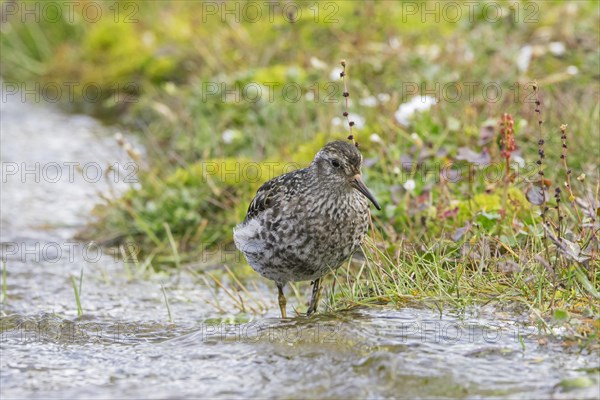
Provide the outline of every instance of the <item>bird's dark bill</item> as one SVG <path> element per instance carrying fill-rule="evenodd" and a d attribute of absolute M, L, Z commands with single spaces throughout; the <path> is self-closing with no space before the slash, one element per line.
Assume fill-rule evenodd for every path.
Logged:
<path fill-rule="evenodd" d="M 359 191 L 368 199 L 370 200 L 377 209 L 377 210 L 381 210 L 381 208 L 377 201 L 366 186 L 359 175 L 356 175 L 352 181 L 352 185 Z"/>

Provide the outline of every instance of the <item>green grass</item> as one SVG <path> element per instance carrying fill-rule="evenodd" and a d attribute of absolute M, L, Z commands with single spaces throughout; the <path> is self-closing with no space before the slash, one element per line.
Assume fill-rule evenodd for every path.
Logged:
<path fill-rule="evenodd" d="M 7 265 L 6 261 L 3 260 L 2 265 L 2 294 L 1 298 L 0 303 L 4 304 L 6 302 L 7 298 Z"/>
<path fill-rule="evenodd" d="M 348 130 L 331 122 L 343 112 L 342 82 L 329 77 L 341 58 L 348 61 L 350 113 L 360 115 L 366 123 L 354 130 L 368 164 L 364 169 L 365 179 L 384 209 L 372 215 L 375 230 L 363 247 L 364 257 L 339 269 L 327 297 L 331 309 L 383 302 L 399 304 L 409 300 L 432 301 L 459 306 L 491 302 L 520 304 L 550 321 L 556 309 L 568 311 L 570 317 L 586 321 L 580 335 L 597 334 L 599 313 L 598 202 L 600 156 L 598 146 L 600 119 L 598 3 L 592 2 L 520 2 L 522 12 L 529 3 L 537 5 L 536 22 L 516 21 L 512 13 L 491 24 L 480 12 L 457 23 L 422 21 L 420 16 L 405 16 L 400 2 L 339 2 L 338 24 L 304 18 L 292 24 L 279 16 L 271 23 L 224 24 L 217 17 L 198 23 L 202 11 L 200 2 L 139 3 L 138 23 L 115 23 L 108 17 L 96 23 L 10 23 L 2 33 L 3 57 L 1 63 L 5 80 L 48 82 L 63 81 L 97 82 L 106 96 L 100 101 L 88 103 L 79 97 L 67 107 L 113 118 L 143 138 L 149 165 L 136 174 L 141 186 L 95 208 L 96 221 L 81 234 L 109 245 L 137 242 L 144 269 L 179 270 L 200 259 L 205 265 L 224 264 L 229 269 L 205 275 L 201 266 L 195 271 L 233 297 L 240 309 L 261 312 L 266 305 L 252 301 L 242 288 L 257 276 L 232 256 L 231 230 L 244 216 L 247 205 L 262 182 L 285 171 L 288 162 L 305 167 L 325 141 L 344 138 Z M 247 84 L 294 84 L 313 96 L 290 102 L 277 88 L 271 101 L 223 101 L 221 88 L 208 96 L 207 82 L 225 85 L 225 90 L 243 89 Z M 437 87 L 444 100 L 413 118 L 408 127 L 398 123 L 393 114 L 412 97 L 412 88 L 423 94 Z M 530 203 L 525 195 L 539 185 L 538 140 L 545 140 L 542 168 L 548 186 L 545 230 L 538 205 Z M 519 167 L 503 158 L 500 121 L 505 113 L 512 115 L 517 151 L 510 160 L 524 159 L 527 167 Z M 484 175 L 495 170 L 475 168 L 469 158 L 460 157 L 466 149 L 489 158 L 502 174 L 495 180 Z M 481 88 L 486 84 L 498 85 L 504 95 L 496 101 L 486 100 Z M 451 162 L 462 178 L 455 182 L 441 179 L 439 172 Z M 533 54 L 526 72 L 517 69 L 517 60 L 529 44 Z M 462 95 L 454 102 L 442 88 L 454 82 L 463 83 Z M 561 124 L 567 124 L 567 168 L 562 164 Z M 363 101 L 382 94 L 390 98 L 370 108 Z M 257 167 L 260 179 L 248 179 L 243 170 Z M 535 97 L 540 99 L 542 127 L 539 131 Z M 486 143 L 480 136 L 490 123 L 493 129 Z M 558 211 L 553 193 L 558 186 L 562 191 Z M 478 82 L 471 97 L 463 84 Z M 569 179 L 575 203 L 563 183 Z M 134 162 L 140 157 L 124 143 Z M 553 50 L 558 42 L 565 46 L 564 53 Z M 508 11 L 514 2 L 502 2 Z M 311 15 L 306 3 L 303 15 Z"/>
<path fill-rule="evenodd" d="M 71 281 L 75 297 L 76 304 L 78 317 L 80 317 L 84 314 L 81 302 L 82 287 L 83 277 L 83 267 L 81 270 L 78 285 L 75 276 L 71 276 Z"/>
<path fill-rule="evenodd" d="M 164 299 L 166 308 L 167 309 L 168 319 L 169 323 L 173 323 L 173 319 L 171 311 L 170 305 L 166 291 L 164 287 L 165 286 L 161 284 L 161 290 L 163 294 Z"/>

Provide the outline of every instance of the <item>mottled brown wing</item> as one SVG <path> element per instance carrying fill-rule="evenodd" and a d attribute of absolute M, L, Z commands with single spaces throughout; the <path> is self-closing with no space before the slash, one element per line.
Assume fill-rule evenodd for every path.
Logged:
<path fill-rule="evenodd" d="M 250 204 L 245 219 L 247 221 L 253 218 L 271 207 L 279 205 L 287 198 L 291 197 L 297 189 L 297 180 L 299 175 L 302 174 L 303 170 L 297 170 L 272 179 L 268 181 L 259 188 L 254 198 Z"/>

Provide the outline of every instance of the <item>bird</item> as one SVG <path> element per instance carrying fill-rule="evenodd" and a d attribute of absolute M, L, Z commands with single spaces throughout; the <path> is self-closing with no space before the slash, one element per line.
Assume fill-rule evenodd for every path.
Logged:
<path fill-rule="evenodd" d="M 286 318 L 286 300 L 283 290 L 287 282 L 312 281 L 312 295 L 306 315 L 316 312 L 319 299 L 321 278 L 329 272 L 336 269 L 358 250 L 366 234 L 370 218 L 370 201 L 379 211 L 381 207 L 363 181 L 361 172 L 362 156 L 356 145 L 348 141 L 331 141 L 319 150 L 308 167 L 292 171 L 269 180 L 260 187 L 249 206 L 244 220 L 234 228 L 233 236 L 235 245 L 244 255 L 249 265 L 262 276 L 275 282 L 278 290 L 278 302 L 282 318 Z"/>

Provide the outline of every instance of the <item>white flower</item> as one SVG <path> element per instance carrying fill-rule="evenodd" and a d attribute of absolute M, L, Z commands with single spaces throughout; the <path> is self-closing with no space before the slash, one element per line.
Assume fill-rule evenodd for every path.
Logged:
<path fill-rule="evenodd" d="M 401 171 L 399 167 L 397 166 L 395 166 L 392 170 L 392 172 L 396 175 L 400 175 Z"/>
<path fill-rule="evenodd" d="M 222 139 L 224 143 L 229 144 L 230 144 L 241 136 L 241 133 L 237 130 L 232 129 L 228 129 L 222 132 Z"/>
<path fill-rule="evenodd" d="M 348 116 L 349 121 L 354 122 L 354 126 L 356 129 L 360 129 L 364 127 L 365 123 L 365 119 L 361 116 L 356 114 L 351 114 L 351 112 Z M 339 126 L 343 125 L 348 126 L 348 122 L 346 118 L 335 117 L 331 119 L 331 124 L 334 126 Z"/>
<path fill-rule="evenodd" d="M 567 67 L 566 72 L 571 75 L 577 75 L 579 73 L 579 69 L 575 66 L 571 65 L 572 66 Z"/>
<path fill-rule="evenodd" d="M 330 78 L 332 81 L 336 81 L 340 79 L 340 73 L 344 71 L 343 70 L 341 67 L 335 67 L 330 73 Z"/>
<path fill-rule="evenodd" d="M 408 126 L 410 123 L 410 121 L 416 112 L 428 111 L 431 107 L 437 103 L 436 99 L 430 96 L 416 96 L 406 103 L 401 104 L 398 109 L 395 113 L 395 117 L 398 122 L 403 125 Z"/>
<path fill-rule="evenodd" d="M 418 147 L 422 147 L 423 143 L 423 142 L 419 135 L 415 132 L 413 132 L 410 136 L 412 140 L 413 140 Z"/>
<path fill-rule="evenodd" d="M 527 72 L 532 57 L 533 51 L 532 46 L 528 45 L 525 45 L 525 46 L 521 48 L 517 57 L 516 64 L 517 62 L 517 68 L 518 68 L 520 72 Z"/>
<path fill-rule="evenodd" d="M 323 61 L 313 56 L 313 57 L 310 58 L 310 62 L 311 66 L 317 69 L 321 69 L 322 70 L 327 68 L 327 64 Z"/>
<path fill-rule="evenodd" d="M 373 107 L 377 106 L 378 102 L 376 98 L 373 96 L 369 96 L 359 100 L 359 104 L 366 107 Z"/>
<path fill-rule="evenodd" d="M 305 95 L 305 99 L 308 101 L 313 101 L 314 99 L 314 93 L 311 91 L 307 91 Z"/>
<path fill-rule="evenodd" d="M 548 47 L 550 52 L 554 55 L 557 56 L 561 56 L 566 52 L 566 48 L 563 42 L 551 42 Z"/>
<path fill-rule="evenodd" d="M 410 179 L 406 181 L 403 186 L 407 191 L 412 191 L 416 188 L 416 184 L 414 180 L 412 179 Z"/>
<path fill-rule="evenodd" d="M 349 120 L 354 122 L 355 123 L 354 127 L 357 129 L 362 129 L 365 125 L 365 118 L 357 114 L 349 114 L 348 119 L 349 117 Z"/>
<path fill-rule="evenodd" d="M 334 126 L 341 126 L 342 124 L 342 119 L 339 117 L 334 117 L 333 119 L 332 117 L 331 124 Z"/>
<path fill-rule="evenodd" d="M 515 163 L 521 168 L 525 168 L 526 163 L 524 159 L 520 156 L 518 155 L 511 155 L 513 163 Z"/>
<path fill-rule="evenodd" d="M 388 102 L 391 98 L 391 96 L 387 93 L 380 93 L 377 95 L 377 99 L 382 103 Z"/>
<path fill-rule="evenodd" d="M 374 133 L 370 135 L 370 141 L 374 143 L 383 143 L 382 138 L 376 133 Z"/>

